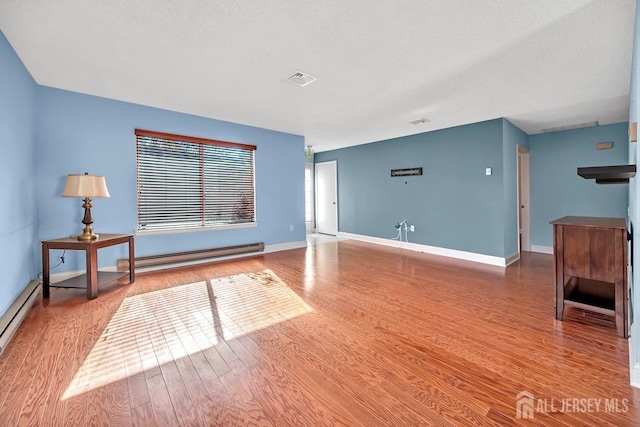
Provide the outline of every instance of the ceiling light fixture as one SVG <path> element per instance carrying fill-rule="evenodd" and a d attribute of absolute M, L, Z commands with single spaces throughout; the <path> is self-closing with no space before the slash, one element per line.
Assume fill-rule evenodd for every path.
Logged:
<path fill-rule="evenodd" d="M 424 118 L 419 118 L 421 119 L 414 120 L 409 122 L 410 124 L 417 125 L 426 123 L 431 122 L 428 119 Z"/>
<path fill-rule="evenodd" d="M 305 146 L 305 157 L 308 158 L 314 158 L 314 151 L 312 146 Z"/>

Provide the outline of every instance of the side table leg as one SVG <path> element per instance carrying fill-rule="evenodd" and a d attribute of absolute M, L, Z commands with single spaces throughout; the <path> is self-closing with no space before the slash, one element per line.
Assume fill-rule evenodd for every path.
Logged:
<path fill-rule="evenodd" d="M 564 305 L 565 287 L 564 285 L 565 279 L 563 274 L 558 274 L 556 278 L 556 284 L 555 282 L 556 287 L 555 298 L 555 320 L 563 320 Z"/>
<path fill-rule="evenodd" d="M 135 264 L 134 237 L 130 237 L 128 246 L 129 248 L 129 269 L 130 283 L 134 283 L 135 281 Z"/>
<path fill-rule="evenodd" d="M 564 261 L 564 243 L 563 234 L 564 230 L 562 225 L 554 224 L 554 266 L 555 288 L 555 320 L 563 320 L 565 288 Z"/>
<path fill-rule="evenodd" d="M 617 230 L 615 241 L 615 270 L 614 274 L 615 304 L 615 317 L 618 336 L 622 338 L 628 338 L 629 334 L 628 325 L 628 301 L 627 278 L 626 269 L 627 271 L 627 255 L 626 251 L 627 239 L 627 231 L 626 230 Z"/>
<path fill-rule="evenodd" d="M 94 247 L 90 247 L 86 249 L 86 259 L 87 281 L 87 299 L 95 299 L 98 294 L 98 282 L 97 259 L 97 249 Z"/>
<path fill-rule="evenodd" d="M 42 243 L 42 261 L 43 283 L 43 298 L 50 298 L 50 267 L 49 250 L 48 245 Z"/>
<path fill-rule="evenodd" d="M 617 281 L 614 285 L 615 289 L 615 319 L 617 331 L 617 335 L 622 338 L 628 338 L 625 322 L 625 315 L 624 292 L 624 285 L 621 281 Z"/>

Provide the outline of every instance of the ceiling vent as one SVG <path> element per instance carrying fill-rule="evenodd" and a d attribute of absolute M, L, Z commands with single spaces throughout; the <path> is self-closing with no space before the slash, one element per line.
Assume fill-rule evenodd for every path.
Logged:
<path fill-rule="evenodd" d="M 569 130 L 590 127 L 599 126 L 599 125 L 598 121 L 594 121 L 590 122 L 587 122 L 575 124 L 559 126 L 551 128 L 547 128 L 543 129 L 542 128 L 543 132 L 548 133 Z"/>
<path fill-rule="evenodd" d="M 297 85 L 303 87 L 315 81 L 317 79 L 316 78 L 308 74 L 306 74 L 301 72 L 297 72 L 292 75 L 285 80 L 289 82 Z"/>
<path fill-rule="evenodd" d="M 409 122 L 410 124 L 417 125 L 426 123 L 431 122 L 428 119 L 424 118 L 419 118 L 421 119 L 414 120 Z"/>

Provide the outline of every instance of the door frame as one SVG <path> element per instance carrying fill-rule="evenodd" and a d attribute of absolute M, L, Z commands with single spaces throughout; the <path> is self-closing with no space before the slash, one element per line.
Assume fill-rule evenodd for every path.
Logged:
<path fill-rule="evenodd" d="M 316 202 L 315 171 L 315 167 L 314 163 L 310 162 L 305 162 L 305 180 L 306 178 L 306 172 L 307 168 L 310 169 L 311 189 L 312 192 L 310 201 L 311 205 L 311 221 L 309 222 L 306 221 L 306 208 L 307 196 L 306 181 L 305 184 L 305 223 L 306 233 L 311 233 L 315 232 L 315 221 L 316 213 L 315 206 Z"/>
<path fill-rule="evenodd" d="M 530 150 L 518 144 L 517 149 L 517 201 L 518 213 L 517 217 L 518 229 L 518 251 L 531 251 L 531 205 L 530 182 Z M 522 225 L 520 220 L 522 215 Z"/>
<path fill-rule="evenodd" d="M 333 160 L 329 161 L 317 162 L 314 165 L 315 175 L 314 173 L 315 203 L 315 220 L 316 232 L 320 232 L 318 226 L 318 209 L 319 203 L 318 199 L 319 195 L 318 188 L 318 172 L 319 166 L 331 164 L 335 165 L 334 169 L 335 173 L 334 180 L 335 186 L 334 190 L 336 199 L 334 205 L 334 213 L 336 221 L 336 236 L 339 232 L 338 202 L 338 189 L 337 172 L 338 168 L 337 164 L 337 160 Z"/>

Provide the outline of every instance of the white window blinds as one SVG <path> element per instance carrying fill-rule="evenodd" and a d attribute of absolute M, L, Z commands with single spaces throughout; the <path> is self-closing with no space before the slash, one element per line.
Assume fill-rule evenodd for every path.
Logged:
<path fill-rule="evenodd" d="M 249 223 L 255 222 L 254 146 L 136 129 L 137 151 L 138 225 L 138 230 L 168 230 L 187 229 Z"/>

